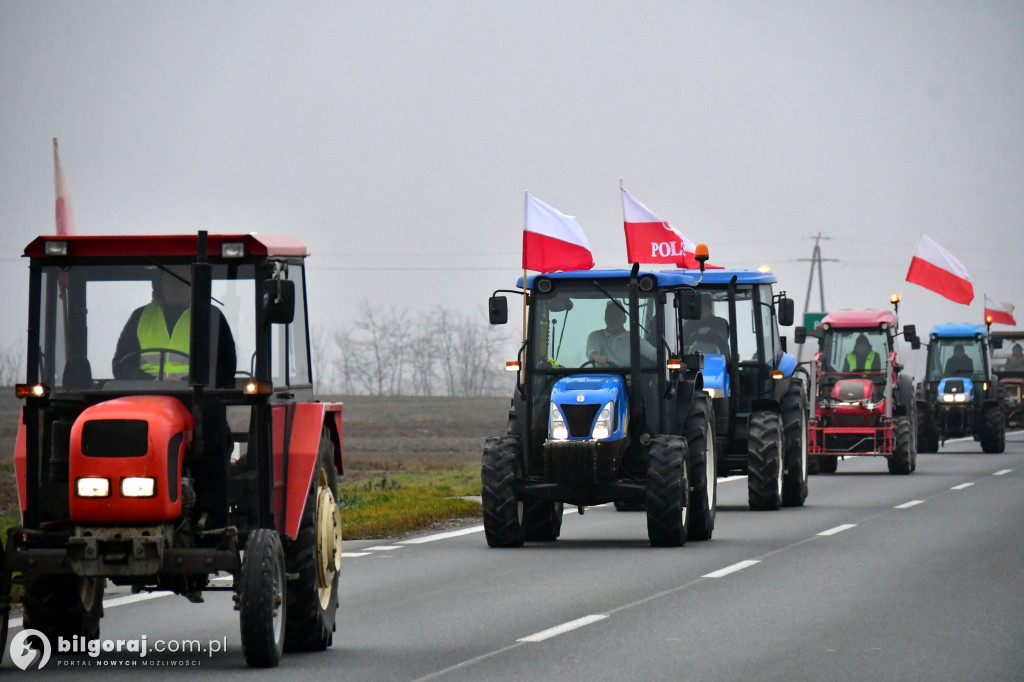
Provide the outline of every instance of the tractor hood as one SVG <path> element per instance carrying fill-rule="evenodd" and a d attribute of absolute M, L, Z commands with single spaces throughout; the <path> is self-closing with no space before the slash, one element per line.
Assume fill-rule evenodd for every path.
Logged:
<path fill-rule="evenodd" d="M 974 397 L 974 389 L 972 380 L 965 377 L 949 377 L 941 380 L 938 387 L 937 400 L 941 403 L 963 403 L 972 401 Z"/>
<path fill-rule="evenodd" d="M 549 427 L 549 440 L 618 440 L 625 436 L 628 419 L 628 401 L 625 381 L 622 376 L 614 374 L 569 375 L 557 381 L 552 388 Z"/>

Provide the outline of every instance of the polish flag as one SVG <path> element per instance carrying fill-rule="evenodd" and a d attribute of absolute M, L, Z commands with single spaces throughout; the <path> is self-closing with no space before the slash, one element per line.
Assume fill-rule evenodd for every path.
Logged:
<path fill-rule="evenodd" d="M 628 262 L 633 263 L 658 264 L 663 263 L 674 264 L 684 268 L 698 268 L 699 264 L 694 257 L 696 245 L 639 201 L 626 190 L 620 183 Z"/>
<path fill-rule="evenodd" d="M 966 269 L 961 262 L 937 243 L 926 235 L 922 234 L 915 249 L 905 281 L 917 284 L 951 300 L 965 305 L 970 304 L 974 297 L 973 287 Z"/>
<path fill-rule="evenodd" d="M 552 272 L 561 270 L 592 269 L 594 264 L 589 242 L 575 218 L 564 214 L 526 192 L 525 197 L 523 244 L 523 269 L 541 272 Z"/>
<path fill-rule="evenodd" d="M 56 136 L 53 140 L 54 170 L 54 175 L 56 199 L 56 231 L 59 236 L 72 236 L 77 234 L 77 229 L 69 191 L 60 160 L 58 148 L 58 141 Z"/>
<path fill-rule="evenodd" d="M 991 317 L 991 323 L 995 323 L 1015 326 L 1016 322 L 1013 316 L 1014 305 L 993 300 L 985 294 L 985 315 L 986 323 Z"/>

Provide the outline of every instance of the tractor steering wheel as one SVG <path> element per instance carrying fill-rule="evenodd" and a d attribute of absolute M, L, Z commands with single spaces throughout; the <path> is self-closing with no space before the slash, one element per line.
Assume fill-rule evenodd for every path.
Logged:
<path fill-rule="evenodd" d="M 129 352 L 115 361 L 116 374 L 128 374 L 136 370 L 156 380 L 165 380 L 165 366 L 172 361 L 170 356 L 176 356 L 175 363 L 188 364 L 190 358 L 189 354 L 178 350 L 167 348 L 147 348 Z M 138 366 L 138 362 L 143 355 L 149 353 L 160 354 L 158 375 L 154 377 L 142 371 Z"/>

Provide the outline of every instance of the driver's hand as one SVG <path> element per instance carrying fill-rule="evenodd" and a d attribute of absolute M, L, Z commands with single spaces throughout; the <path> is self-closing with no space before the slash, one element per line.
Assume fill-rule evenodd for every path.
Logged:
<path fill-rule="evenodd" d="M 591 360 L 598 364 L 607 364 L 609 360 L 607 356 L 596 353 L 591 354 Z"/>

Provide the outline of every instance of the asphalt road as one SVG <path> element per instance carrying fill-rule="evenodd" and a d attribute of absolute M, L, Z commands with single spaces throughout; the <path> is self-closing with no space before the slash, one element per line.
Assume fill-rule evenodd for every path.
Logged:
<path fill-rule="evenodd" d="M 388 543 L 354 542 L 345 544 L 337 632 L 328 652 L 285 656 L 277 670 L 255 671 L 245 668 L 230 593 L 211 593 L 201 606 L 171 595 L 124 603 L 135 597 L 113 597 L 107 604 L 101 635 L 104 640 L 131 639 L 216 641 L 222 649 L 212 653 L 151 655 L 128 674 L 182 675 L 181 662 L 191 674 L 282 679 L 395 680 L 1024 680 L 1024 433 L 1010 434 L 1005 455 L 984 455 L 974 442 L 950 442 L 935 455 L 919 455 L 917 471 L 909 476 L 890 476 L 882 459 L 858 458 L 840 462 L 837 474 L 812 477 L 806 507 L 775 512 L 748 512 L 744 482 L 722 478 L 714 539 L 672 550 L 649 547 L 643 513 L 616 513 L 610 506 L 588 509 L 583 517 L 567 512 L 559 541 L 506 550 L 488 549 L 480 526 Z M 51 659 L 44 672 L 109 677 L 111 663 L 139 658 L 104 653 Z"/>

